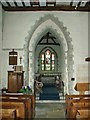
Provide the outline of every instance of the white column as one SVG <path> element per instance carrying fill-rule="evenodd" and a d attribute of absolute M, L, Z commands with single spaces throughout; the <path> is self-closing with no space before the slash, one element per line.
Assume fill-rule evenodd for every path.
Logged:
<path fill-rule="evenodd" d="M 2 86 L 2 7 L 0 3 L 0 89 Z"/>

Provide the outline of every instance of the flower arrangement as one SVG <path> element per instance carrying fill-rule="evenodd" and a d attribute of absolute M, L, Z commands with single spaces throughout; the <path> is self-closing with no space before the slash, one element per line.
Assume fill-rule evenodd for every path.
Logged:
<path fill-rule="evenodd" d="M 24 93 L 27 94 L 32 93 L 32 88 L 31 90 L 30 86 L 22 86 L 22 87 L 19 91 L 20 93 Z"/>

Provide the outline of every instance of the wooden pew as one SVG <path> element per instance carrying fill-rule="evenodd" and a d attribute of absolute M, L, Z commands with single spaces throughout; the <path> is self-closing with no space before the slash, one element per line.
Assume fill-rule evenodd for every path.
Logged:
<path fill-rule="evenodd" d="M 16 102 L 10 102 L 12 103 L 8 102 L 2 102 L 2 108 L 5 109 L 10 109 L 11 108 L 16 109 L 16 117 L 22 119 L 26 118 L 25 117 L 25 107 L 23 103 L 19 102 L 18 103 Z"/>
<path fill-rule="evenodd" d="M 80 120 L 85 120 L 86 119 L 90 120 L 90 108 L 85 108 L 87 109 L 83 108 L 85 109 L 82 108 L 77 110 L 76 119 L 78 120 L 82 119 Z"/>
<path fill-rule="evenodd" d="M 28 98 L 20 98 L 20 99 L 17 97 L 2 97 L 2 102 L 0 102 L 0 106 L 1 104 L 3 109 L 4 107 L 4 109 L 7 108 L 15 108 L 15 110 L 16 108 L 17 118 L 23 118 L 23 119 L 27 117 L 28 118 L 26 119 L 31 118 L 31 99 L 27 97 Z"/>
<path fill-rule="evenodd" d="M 90 100 L 86 99 L 82 99 L 79 101 L 75 101 L 71 102 L 70 112 L 69 117 L 72 118 L 76 118 L 77 110 L 81 109 L 85 110 L 84 111 L 89 109 L 90 107 Z"/>
<path fill-rule="evenodd" d="M 67 118 L 75 118 L 76 116 L 76 112 L 78 108 L 82 107 L 86 108 L 84 107 L 89 107 L 90 105 L 90 95 L 66 95 L 66 114 Z M 75 107 L 75 105 L 76 105 L 76 106 Z"/>
<path fill-rule="evenodd" d="M 23 118 L 28 117 L 26 118 L 31 118 L 31 110 L 30 103 L 31 105 L 30 100 L 31 99 L 18 100 L 20 99 L 2 99 L 2 103 L 1 101 L 0 104 L 1 104 L 3 109 L 7 109 L 11 108 L 16 109 L 17 118 Z"/>
<path fill-rule="evenodd" d="M 14 109 L 0 109 L 0 116 L 2 116 L 2 118 L 0 119 L 5 120 L 15 120 L 16 116 L 16 110 Z"/>
<path fill-rule="evenodd" d="M 26 94 L 16 93 L 7 93 L 5 94 L 1 94 L 3 95 L 0 97 L 4 98 L 14 98 L 12 97 L 16 98 L 17 96 L 18 99 L 22 99 L 29 98 L 31 101 L 31 117 L 33 118 L 35 115 L 35 95 L 30 94 Z"/>

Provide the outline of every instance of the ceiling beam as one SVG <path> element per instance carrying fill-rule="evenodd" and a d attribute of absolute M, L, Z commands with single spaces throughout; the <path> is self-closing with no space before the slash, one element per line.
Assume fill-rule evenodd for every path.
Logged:
<path fill-rule="evenodd" d="M 24 8 L 25 6 L 25 4 L 23 0 L 21 0 L 21 1 L 23 5 Z"/>
<path fill-rule="evenodd" d="M 31 7 L 33 7 L 32 4 L 33 3 L 29 0 L 29 5 L 30 3 Z"/>
<path fill-rule="evenodd" d="M 70 5 L 71 7 L 73 4 L 73 0 L 71 0 Z"/>
<path fill-rule="evenodd" d="M 27 7 L 29 6 L 25 7 L 14 7 L 8 6 L 10 7 L 4 7 L 3 5 L 3 9 L 6 11 L 81 11 L 88 12 L 86 11 L 90 12 L 90 7 L 81 7 L 81 6 L 77 9 L 75 9 L 75 6 L 69 7 L 71 6 L 54 6 L 56 7 L 52 6 L 42 6 L 38 7 L 40 6 L 34 7 Z"/>
<path fill-rule="evenodd" d="M 37 45 L 56 45 L 60 46 L 60 44 L 58 43 L 40 43 Z"/>
<path fill-rule="evenodd" d="M 56 6 L 56 2 L 46 2 L 46 6 L 52 6 L 50 5 Z"/>
<path fill-rule="evenodd" d="M 32 7 L 36 7 L 40 6 L 39 1 L 37 2 L 32 2 L 34 1 L 30 2 L 30 3 Z"/>
<path fill-rule="evenodd" d="M 79 8 L 81 3 L 81 0 L 80 0 L 77 5 L 77 8 Z"/>
<path fill-rule="evenodd" d="M 90 1 L 88 2 L 86 2 L 85 7 L 90 7 Z"/>
<path fill-rule="evenodd" d="M 10 7 L 11 7 L 10 3 L 6 1 L 6 2 L 9 8 Z"/>
<path fill-rule="evenodd" d="M 16 1 L 14 1 L 15 6 L 18 7 L 18 5 Z"/>
<path fill-rule="evenodd" d="M 25 3 L 23 1 L 22 3 L 25 8 Z"/>

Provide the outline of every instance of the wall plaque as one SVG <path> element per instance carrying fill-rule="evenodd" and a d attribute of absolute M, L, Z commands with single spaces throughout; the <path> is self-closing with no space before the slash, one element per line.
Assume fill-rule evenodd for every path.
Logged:
<path fill-rule="evenodd" d="M 14 51 L 14 49 L 10 52 L 9 53 L 9 65 L 17 65 L 17 52 Z"/>

